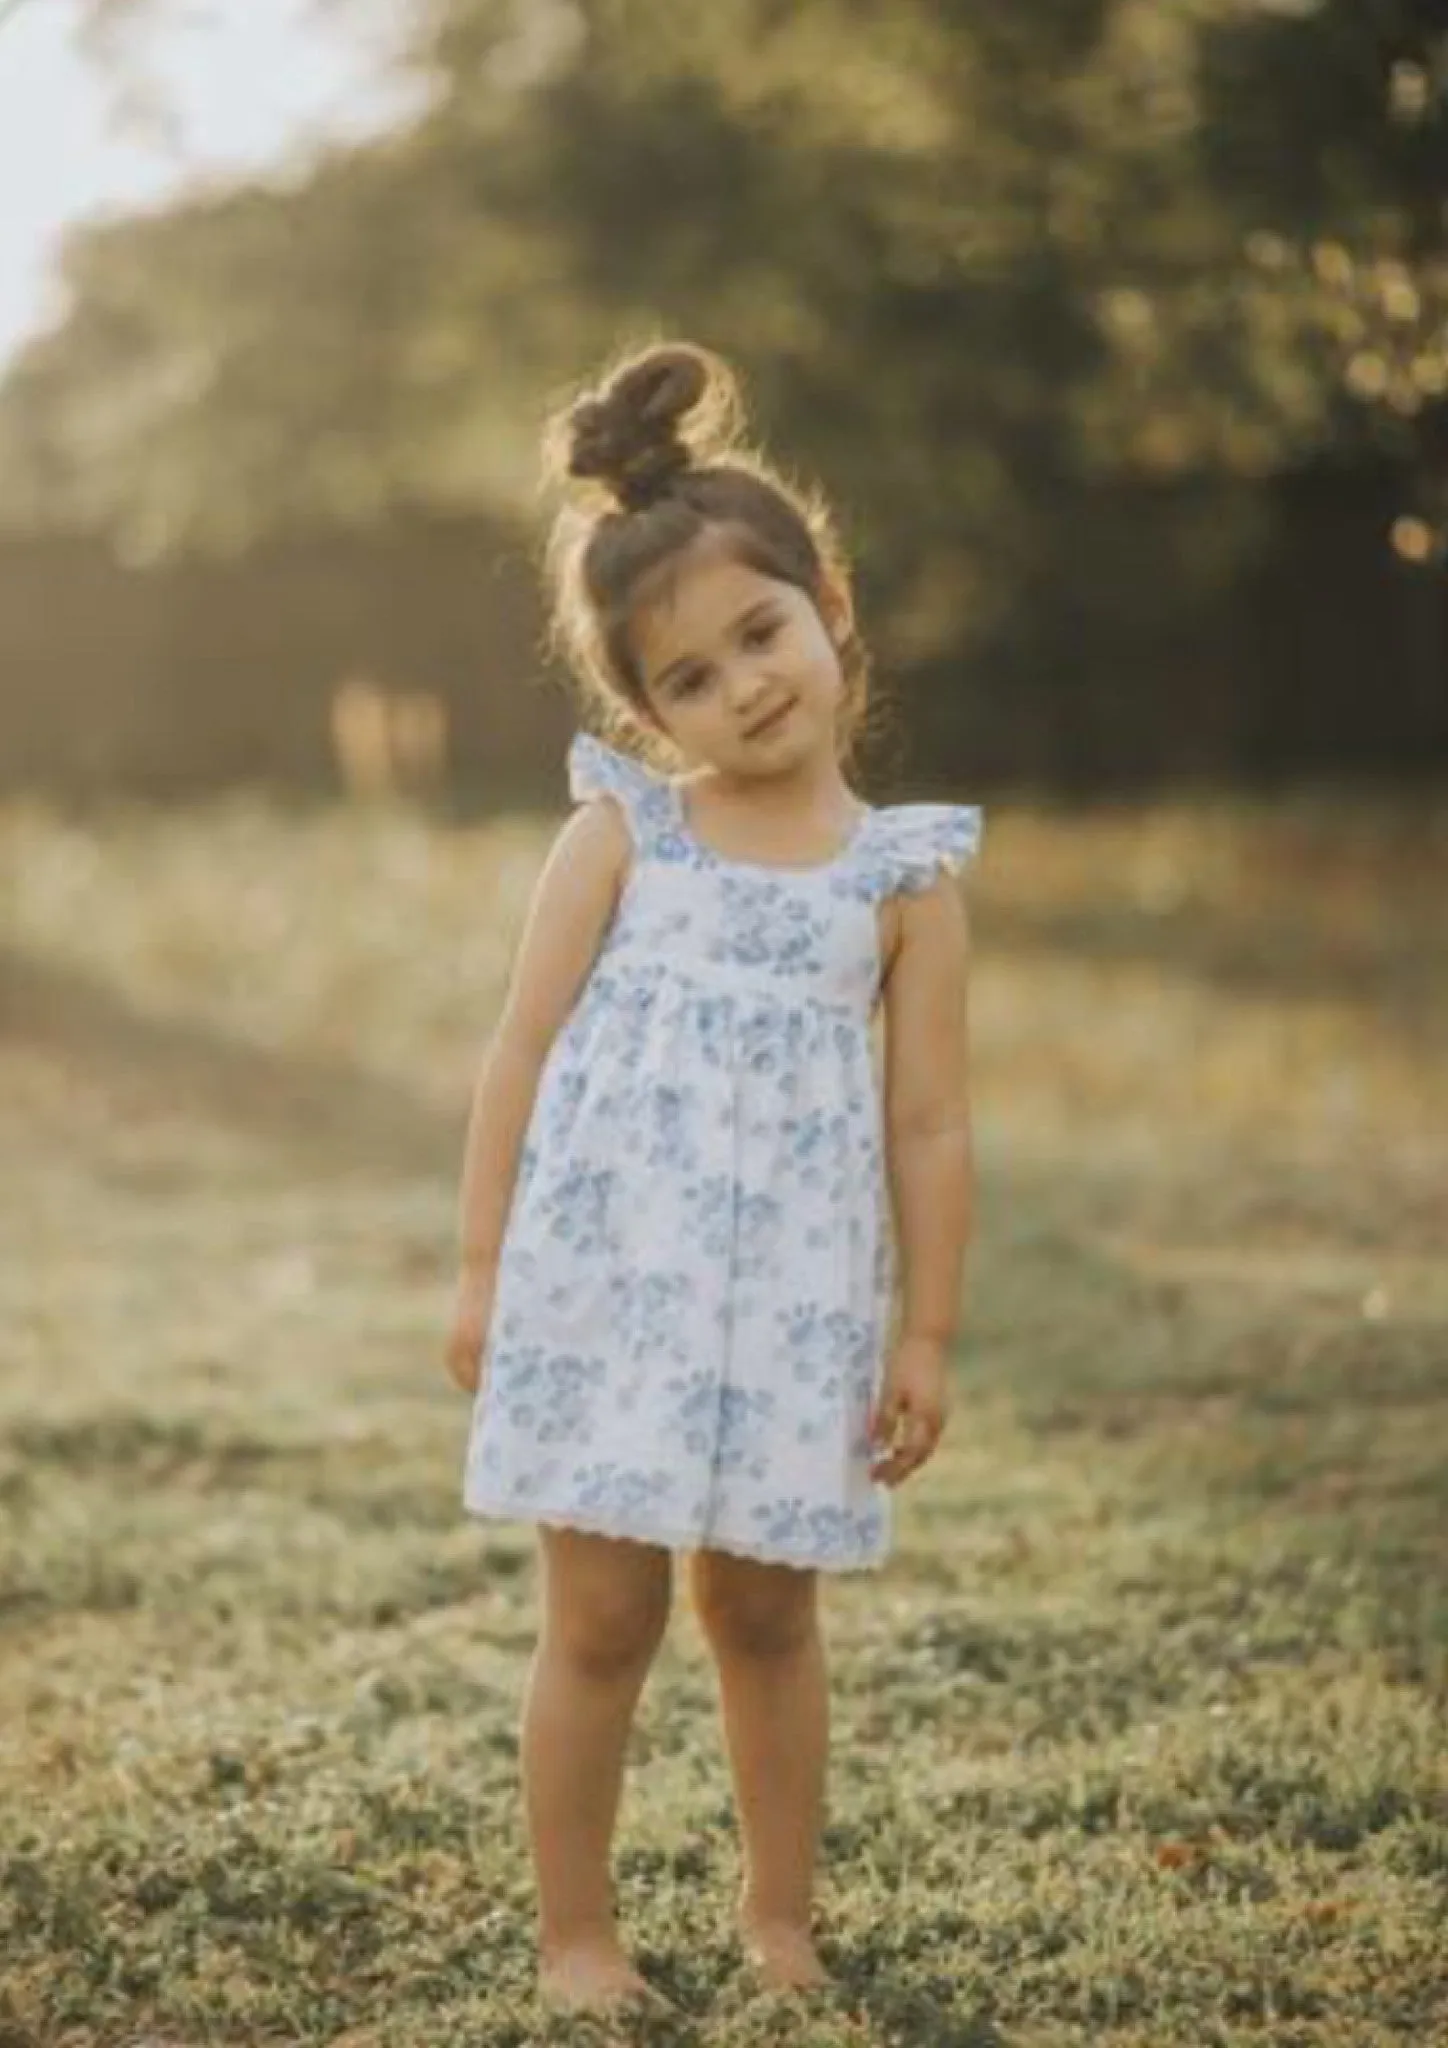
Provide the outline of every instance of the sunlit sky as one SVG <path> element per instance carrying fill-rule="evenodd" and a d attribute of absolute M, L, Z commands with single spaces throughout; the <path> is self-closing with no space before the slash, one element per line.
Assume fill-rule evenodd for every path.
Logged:
<path fill-rule="evenodd" d="M 400 104 L 396 88 L 383 86 L 375 54 L 317 20 L 309 0 L 159 0 L 154 31 L 142 46 L 145 76 L 161 86 L 177 132 L 164 139 L 118 124 L 115 89 L 77 49 L 78 0 L 26 0 L 12 11 L 0 0 L 0 365 L 27 334 L 58 316 L 62 302 L 52 276 L 52 259 L 64 227 L 83 218 L 158 203 L 193 178 L 261 167 L 312 147 L 325 135 L 366 133 Z"/>

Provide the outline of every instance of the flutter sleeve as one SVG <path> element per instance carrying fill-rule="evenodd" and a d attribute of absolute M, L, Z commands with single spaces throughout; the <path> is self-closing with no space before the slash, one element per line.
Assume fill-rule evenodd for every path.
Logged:
<path fill-rule="evenodd" d="M 978 854 L 983 834 L 983 814 L 976 806 L 923 803 L 894 806 L 879 814 L 879 827 L 873 837 L 874 873 L 878 895 L 922 893 L 942 871 L 958 875 Z"/>
<path fill-rule="evenodd" d="M 600 794 L 612 795 L 621 806 L 636 844 L 642 847 L 657 835 L 668 785 L 658 773 L 639 760 L 611 746 L 589 732 L 578 731 L 570 744 L 567 760 L 569 794 L 576 803 Z"/>

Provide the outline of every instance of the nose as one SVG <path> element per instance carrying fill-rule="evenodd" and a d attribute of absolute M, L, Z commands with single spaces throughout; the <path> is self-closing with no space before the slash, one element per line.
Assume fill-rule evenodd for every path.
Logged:
<path fill-rule="evenodd" d="M 727 692 L 732 709 L 745 717 L 768 696 L 770 687 L 768 679 L 752 661 L 739 661 L 731 665 L 728 673 Z"/>

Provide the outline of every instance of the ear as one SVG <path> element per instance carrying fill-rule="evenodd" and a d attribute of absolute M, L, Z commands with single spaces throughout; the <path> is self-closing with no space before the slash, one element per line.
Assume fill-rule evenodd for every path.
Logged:
<path fill-rule="evenodd" d="M 818 610 L 829 634 L 838 649 L 843 647 L 854 630 L 854 608 L 848 583 L 843 576 L 833 571 L 827 571 L 822 577 L 816 601 Z"/>

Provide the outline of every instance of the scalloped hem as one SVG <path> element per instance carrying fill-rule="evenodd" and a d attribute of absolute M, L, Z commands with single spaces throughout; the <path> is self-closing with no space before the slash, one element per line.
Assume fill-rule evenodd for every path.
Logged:
<path fill-rule="evenodd" d="M 719 1551 L 758 1562 L 833 1573 L 871 1572 L 880 1570 L 889 1556 L 888 1550 L 845 1560 L 838 1555 L 816 1556 L 786 1552 L 725 1535 L 688 1534 L 654 1528 L 625 1527 L 609 1518 L 572 1511 L 543 1509 L 521 1505 L 501 1506 L 480 1503 L 464 1498 L 464 1509 L 471 1517 L 540 1524 L 647 1544 L 676 1552 Z"/>

